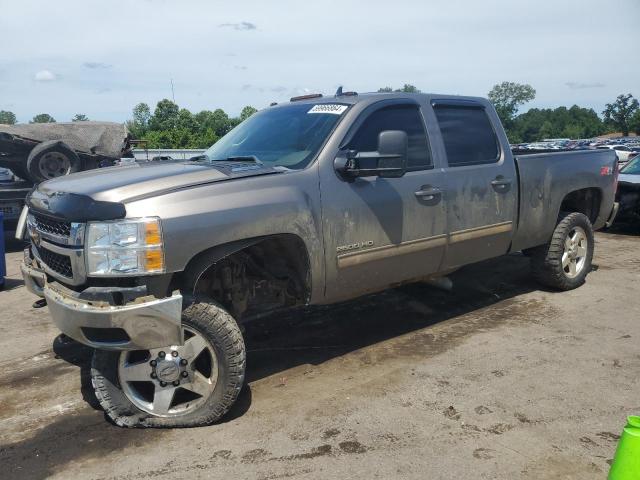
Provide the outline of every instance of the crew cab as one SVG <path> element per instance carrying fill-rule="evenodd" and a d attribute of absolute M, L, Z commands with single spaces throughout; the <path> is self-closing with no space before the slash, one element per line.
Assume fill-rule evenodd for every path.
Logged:
<path fill-rule="evenodd" d="M 533 275 L 544 285 L 564 291 L 580 286 L 590 271 L 594 245 L 594 230 L 605 226 L 615 215 L 616 156 L 614 150 L 602 150 L 513 155 L 494 108 L 483 98 L 407 93 L 367 94 L 339 93 L 331 97 L 311 95 L 265 109 L 250 117 L 198 157 L 189 161 L 148 163 L 79 173 L 43 182 L 29 194 L 19 230 L 31 239 L 22 268 L 27 288 L 46 299 L 53 321 L 70 337 L 95 349 L 91 379 L 97 396 L 109 417 L 121 427 L 192 426 L 215 422 L 229 410 L 243 385 L 246 364 L 241 325 L 265 313 L 307 305 L 331 304 L 403 284 L 442 277 L 465 265 L 522 250 L 531 258 Z"/>

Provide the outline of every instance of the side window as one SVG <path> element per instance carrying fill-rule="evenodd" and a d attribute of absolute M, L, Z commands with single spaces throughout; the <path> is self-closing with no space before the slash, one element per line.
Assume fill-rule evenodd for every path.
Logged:
<path fill-rule="evenodd" d="M 387 130 L 401 130 L 406 132 L 408 136 L 408 168 L 414 170 L 432 167 L 432 162 L 423 121 L 418 107 L 411 105 L 398 105 L 380 109 L 368 116 L 349 143 L 348 148 L 362 152 L 373 151 L 377 150 L 378 134 Z"/>
<path fill-rule="evenodd" d="M 492 163 L 497 162 L 499 158 L 498 140 L 484 109 L 475 107 L 436 105 L 434 109 L 442 136 L 447 156 L 449 166 L 459 166 Z"/>

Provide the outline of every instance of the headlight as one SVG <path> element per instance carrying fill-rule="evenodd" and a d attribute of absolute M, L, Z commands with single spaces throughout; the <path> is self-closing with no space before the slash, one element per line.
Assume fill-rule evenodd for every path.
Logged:
<path fill-rule="evenodd" d="M 141 218 L 139 219 L 129 219 L 106 222 L 89 222 L 86 237 L 86 258 L 87 276 L 119 276 L 164 273 L 165 269 L 160 218 Z"/>

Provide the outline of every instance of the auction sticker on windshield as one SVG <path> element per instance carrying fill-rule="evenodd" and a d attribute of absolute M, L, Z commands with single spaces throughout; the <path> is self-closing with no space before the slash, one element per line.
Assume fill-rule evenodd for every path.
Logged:
<path fill-rule="evenodd" d="M 312 114 L 313 113 L 326 113 L 340 115 L 349 107 L 347 105 L 333 104 L 317 104 L 306 113 Z"/>

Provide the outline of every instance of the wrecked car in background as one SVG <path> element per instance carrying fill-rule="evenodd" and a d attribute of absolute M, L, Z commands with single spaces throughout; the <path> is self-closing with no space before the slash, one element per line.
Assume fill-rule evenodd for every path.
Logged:
<path fill-rule="evenodd" d="M 76 172 L 93 169 L 105 164 L 112 164 L 122 157 L 131 156 L 130 136 L 125 124 L 87 121 L 85 122 L 21 124 L 17 125 L 0 125 L 0 166 L 12 170 L 16 176 L 35 183 Z"/>
<path fill-rule="evenodd" d="M 619 210 L 618 219 L 622 221 L 636 221 L 640 220 L 640 156 L 637 156 L 620 170 L 618 187 L 617 192 L 617 201 L 620 205 Z"/>

